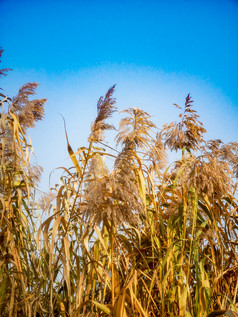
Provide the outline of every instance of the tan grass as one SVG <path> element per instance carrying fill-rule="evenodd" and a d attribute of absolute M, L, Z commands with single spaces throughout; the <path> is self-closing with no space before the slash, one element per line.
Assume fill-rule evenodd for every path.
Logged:
<path fill-rule="evenodd" d="M 237 247 L 238 209 L 235 179 L 237 175 L 237 143 L 224 144 L 218 140 L 205 142 L 203 138 L 204 129 L 192 104 L 190 96 L 186 98 L 184 111 L 179 117 L 179 122 L 166 125 L 160 134 L 148 113 L 137 108 L 124 110 L 127 117 L 121 121 L 115 142 L 121 145 L 120 152 L 112 147 L 101 148 L 105 138 L 104 132 L 114 127 L 106 122 L 115 111 L 114 86 L 99 100 L 97 116 L 91 127 L 88 145 L 73 151 L 65 128 L 68 150 L 74 166 L 70 169 L 63 168 L 60 183 L 36 205 L 33 193 L 38 174 L 30 163 L 29 156 L 31 149 L 25 131 L 43 117 L 45 99 L 29 101 L 29 97 L 35 92 L 36 84 L 26 84 L 12 100 L 1 93 L 0 143 L 1 149 L 0 190 L 0 316 L 114 316 L 118 317 L 143 316 L 199 316 L 216 316 L 221 311 L 228 316 L 237 311 L 238 291 L 238 256 Z M 181 152 L 181 159 L 171 166 L 165 166 L 165 147 Z M 40 212 L 43 220 L 40 227 L 36 228 L 36 216 Z M 115 161 L 111 170 L 106 165 L 108 156 Z"/>

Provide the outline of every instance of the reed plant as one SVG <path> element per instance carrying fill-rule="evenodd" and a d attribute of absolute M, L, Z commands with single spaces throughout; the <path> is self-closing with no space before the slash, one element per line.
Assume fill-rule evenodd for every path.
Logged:
<path fill-rule="evenodd" d="M 36 89 L 36 84 L 26 84 L 19 92 L 18 96 L 12 100 L 1 93 L 1 169 L 0 278 L 0 310 L 2 316 L 113 316 L 117 317 L 144 316 L 180 316 L 217 316 L 225 313 L 236 316 L 238 295 L 238 261 L 237 244 L 238 214 L 236 177 L 238 173 L 237 143 L 223 144 L 221 140 L 205 141 L 204 135 L 206 131 L 199 119 L 190 96 L 186 97 L 184 109 L 175 104 L 180 112 L 178 122 L 167 124 L 158 129 L 147 112 L 137 108 L 129 108 L 123 111 L 124 117 L 119 124 L 114 147 L 105 142 L 108 131 L 117 129 L 108 121 L 117 110 L 113 87 L 98 101 L 96 118 L 92 124 L 87 144 L 74 151 L 71 147 L 65 124 L 65 130 L 68 152 L 72 162 L 72 168 L 62 167 L 62 175 L 58 183 L 36 204 L 33 194 L 37 184 L 37 172 L 28 159 L 31 148 L 26 136 L 26 130 L 43 117 L 44 99 L 31 101 L 29 98 Z M 172 164 L 167 163 L 167 150 L 180 152 L 180 158 Z M 40 213 L 43 220 L 37 229 L 36 216 Z"/>
<path fill-rule="evenodd" d="M 32 164 L 30 159 L 32 152 L 32 147 L 26 133 L 27 128 L 34 126 L 35 122 L 43 118 L 45 99 L 30 99 L 38 85 L 35 83 L 28 83 L 21 88 L 16 97 L 12 99 L 7 96 L 5 92 L 1 89 L 0 98 L 0 105 L 1 109 L 0 118 L 0 158 L 1 162 L 0 167 L 0 209 L 1 213 L 0 218 L 0 316 L 33 316 L 33 303 L 37 301 L 38 293 L 38 274 L 40 274 L 37 267 L 38 258 L 37 253 L 36 241 L 34 237 L 36 233 L 36 204 L 34 194 L 35 190 L 40 174 L 40 167 Z M 7 69 L 0 70 L 0 75 L 6 75 Z"/>

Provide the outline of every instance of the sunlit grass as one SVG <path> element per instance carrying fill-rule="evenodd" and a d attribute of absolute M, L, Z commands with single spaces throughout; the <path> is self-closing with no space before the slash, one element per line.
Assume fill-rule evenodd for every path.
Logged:
<path fill-rule="evenodd" d="M 190 97 L 186 98 L 184 111 L 179 117 L 179 122 L 165 125 L 160 133 L 148 114 L 139 108 L 124 110 L 126 116 L 121 122 L 116 140 L 118 151 L 106 146 L 105 132 L 115 127 L 106 122 L 115 112 L 114 85 L 97 104 L 98 114 L 92 126 L 87 145 L 74 152 L 65 128 L 69 155 L 72 160 L 73 167 L 69 169 L 63 168 L 60 182 L 38 204 L 33 194 L 37 184 L 37 171 L 30 162 L 31 145 L 26 135 L 27 128 L 34 126 L 35 121 L 42 119 L 44 100 L 35 100 L 35 108 L 29 98 L 37 86 L 30 84 L 20 91 L 17 99 L 11 100 L 1 93 L 1 106 L 0 131 L 1 135 L 0 204 L 1 211 L 0 224 L 0 316 L 114 316 L 118 317 L 133 316 L 199 316 L 217 316 L 223 312 L 236 317 L 238 293 L 238 276 L 237 245 L 238 211 L 235 178 L 237 174 L 237 143 L 225 145 L 218 140 L 205 142 L 203 135 L 206 131 L 199 120 Z M 181 153 L 181 159 L 170 166 L 166 165 L 166 147 Z M 107 167 L 108 157 L 115 162 L 112 168 Z M 39 213 L 44 220 L 39 226 L 36 218 Z M 26 118 L 28 111 L 35 115 Z"/>

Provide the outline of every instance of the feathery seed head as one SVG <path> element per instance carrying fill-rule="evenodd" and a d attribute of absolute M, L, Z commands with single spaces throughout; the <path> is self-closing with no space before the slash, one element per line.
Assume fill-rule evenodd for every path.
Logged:
<path fill-rule="evenodd" d="M 35 90 L 37 89 L 38 85 L 37 83 L 27 83 L 21 87 L 16 97 L 14 97 L 12 102 L 11 111 L 17 115 L 21 126 L 24 131 L 28 128 L 31 128 L 35 126 L 35 122 L 42 120 L 44 116 L 44 105 L 47 100 L 48 99 L 40 99 L 30 100 L 31 96 L 36 94 Z"/>
<path fill-rule="evenodd" d="M 162 133 L 165 138 L 165 145 L 171 149 L 176 151 L 183 148 L 187 148 L 192 150 L 199 149 L 200 144 L 204 142 L 203 138 L 203 134 L 207 132 L 202 123 L 198 120 L 199 116 L 197 114 L 196 110 L 192 110 L 193 102 L 191 99 L 190 94 L 187 95 L 185 105 L 184 112 L 179 115 L 181 119 L 180 123 L 173 122 L 169 124 L 165 124 L 163 127 Z M 177 107 L 175 108 L 182 109 L 177 104 L 173 104 Z"/>
<path fill-rule="evenodd" d="M 97 116 L 94 122 L 91 127 L 92 132 L 89 137 L 89 141 L 92 141 L 91 140 L 95 142 L 102 141 L 103 139 L 103 131 L 108 130 L 115 129 L 114 126 L 106 123 L 104 121 L 111 117 L 114 112 L 118 110 L 117 109 L 115 105 L 116 101 L 116 99 L 112 97 L 115 89 L 115 85 L 110 88 L 106 94 L 105 98 L 104 99 L 101 95 L 97 104 Z"/>
<path fill-rule="evenodd" d="M 147 112 L 137 108 L 128 108 L 128 109 L 121 111 L 128 114 L 131 116 L 122 119 L 119 125 L 120 131 L 116 137 L 117 146 L 120 143 L 127 147 L 129 145 L 135 147 L 146 148 L 151 138 L 150 133 L 154 127 L 156 128 L 155 124 L 149 120 L 150 116 Z"/>
<path fill-rule="evenodd" d="M 107 175 L 90 183 L 86 192 L 88 199 L 88 205 L 85 212 L 97 224 L 104 220 L 112 221 L 117 224 L 124 223 L 133 223 L 136 219 L 136 215 L 141 214 L 144 210 L 143 204 L 141 201 L 139 191 L 132 174 L 126 174 L 120 171 L 115 171 L 108 175 Z"/>

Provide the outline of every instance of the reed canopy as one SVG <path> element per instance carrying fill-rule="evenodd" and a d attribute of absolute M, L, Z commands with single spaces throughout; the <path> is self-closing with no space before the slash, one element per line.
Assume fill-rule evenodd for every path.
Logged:
<path fill-rule="evenodd" d="M 126 317 L 159 317 L 176 316 L 180 317 L 229 316 L 237 316 L 238 288 L 238 206 L 237 202 L 238 142 L 224 144 L 220 139 L 205 140 L 205 130 L 190 95 L 186 96 L 184 107 L 175 104 L 175 109 L 178 113 L 178 120 L 158 128 L 146 111 L 136 108 L 127 108 L 121 112 L 122 118 L 117 128 L 111 122 L 111 117 L 117 115 L 116 100 L 114 96 L 115 85 L 98 101 L 96 117 L 92 123 L 88 143 L 75 150 L 71 147 L 65 123 L 65 130 L 68 152 L 72 162 L 72 168 L 61 167 L 62 175 L 58 183 L 46 195 L 39 195 L 38 186 L 41 168 L 32 162 L 32 146 L 26 132 L 43 118 L 46 99 L 34 99 L 37 83 L 26 83 L 14 98 L 9 98 L 3 89 L 0 93 L 0 298 L 0 315 L 36 317 L 46 316 L 79 317 L 105 316 Z M 167 154 L 172 151 L 177 152 L 178 158 L 173 164 L 168 163 Z M 115 144 L 109 146 L 107 140 L 108 134 L 115 134 Z M 1 69 L 0 76 L 6 75 L 8 69 Z"/>

